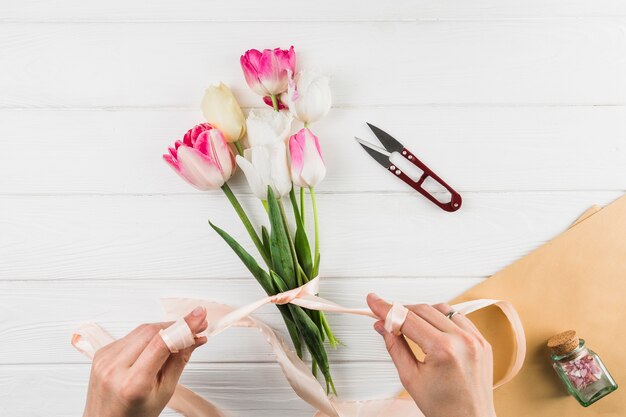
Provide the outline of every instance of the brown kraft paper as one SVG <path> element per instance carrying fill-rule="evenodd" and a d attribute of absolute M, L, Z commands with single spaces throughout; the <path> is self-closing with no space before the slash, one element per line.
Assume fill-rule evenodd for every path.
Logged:
<path fill-rule="evenodd" d="M 572 328 L 587 342 L 587 346 L 599 354 L 618 385 L 626 380 L 626 195 L 604 208 L 595 206 L 586 211 L 568 230 L 450 302 L 451 304 L 479 298 L 490 298 L 510 301 L 519 313 L 526 333 L 527 345 L 527 356 L 521 371 L 513 380 L 493 391 L 498 417 L 589 417 L 593 416 L 626 417 L 626 388 L 621 388 L 586 408 L 570 396 L 552 368 L 546 341 L 553 335 Z M 498 379 L 510 365 L 513 339 L 510 327 L 498 309 L 487 308 L 468 316 L 478 327 L 494 348 L 494 380 Z M 418 358 L 424 356 L 417 347 L 412 345 Z"/>

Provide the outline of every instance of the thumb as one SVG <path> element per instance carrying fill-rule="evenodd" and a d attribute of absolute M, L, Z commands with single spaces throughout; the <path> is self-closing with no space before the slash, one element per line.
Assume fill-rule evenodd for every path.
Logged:
<path fill-rule="evenodd" d="M 192 332 L 195 335 L 205 330 L 208 325 L 206 320 L 207 314 L 206 308 L 202 306 L 198 306 L 184 318 L 184 319 Z"/>

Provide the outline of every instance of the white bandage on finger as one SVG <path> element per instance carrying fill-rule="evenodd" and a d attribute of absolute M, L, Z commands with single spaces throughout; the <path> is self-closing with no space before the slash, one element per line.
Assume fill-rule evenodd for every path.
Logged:
<path fill-rule="evenodd" d="M 170 326 L 168 328 L 160 330 L 159 334 L 171 353 L 176 353 L 195 344 L 195 337 L 184 318 L 180 318 Z"/>

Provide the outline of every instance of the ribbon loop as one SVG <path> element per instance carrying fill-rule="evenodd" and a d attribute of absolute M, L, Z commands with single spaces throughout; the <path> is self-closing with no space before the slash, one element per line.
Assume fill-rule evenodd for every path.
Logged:
<path fill-rule="evenodd" d="M 384 327 L 386 331 L 393 334 L 397 336 L 401 334 L 401 329 L 408 316 L 409 310 L 401 304 L 394 301 L 385 319 Z"/>
<path fill-rule="evenodd" d="M 316 296 L 319 291 L 319 277 L 315 277 L 307 283 L 301 286 L 294 289 L 279 293 L 275 295 L 269 297 L 269 302 L 274 303 L 272 304 L 282 305 L 290 303 L 297 298 L 302 298 L 308 296 Z"/>
<path fill-rule="evenodd" d="M 195 344 L 195 337 L 184 318 L 179 318 L 170 326 L 159 331 L 159 334 L 165 344 L 171 353 L 177 353 L 182 350 L 192 346 Z"/>

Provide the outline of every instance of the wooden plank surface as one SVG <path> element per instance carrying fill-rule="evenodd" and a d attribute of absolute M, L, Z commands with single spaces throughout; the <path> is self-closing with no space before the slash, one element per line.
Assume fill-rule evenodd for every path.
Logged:
<path fill-rule="evenodd" d="M 459 191 L 614 190 L 626 190 L 626 106 L 543 107 L 465 107 L 409 106 L 405 107 L 335 108 L 324 121 L 314 125 L 313 129 L 321 139 L 328 170 L 327 177 L 317 190 L 321 192 L 413 192 L 410 188 L 386 173 L 363 152 L 353 139 L 354 135 L 376 141 L 364 122 L 371 122 L 389 131 Z M 0 194 L 149 194 L 194 193 L 193 189 L 182 182 L 162 161 L 161 154 L 190 127 L 203 120 L 199 110 L 173 109 L 134 109 L 111 111 L 89 110 L 0 110 L 0 137 L 8 138 L 0 155 Z M 246 181 L 235 181 L 237 193 L 249 193 Z"/>
<path fill-rule="evenodd" d="M 183 196 L 14 196 L 4 199 L 0 219 L 3 229 L 0 239 L 0 276 L 2 280 L 150 279 L 247 277 L 248 273 L 230 250 L 207 225 L 208 218 L 228 231 L 252 251 L 242 226 L 223 196 L 214 194 Z M 322 275 L 332 277 L 454 276 L 461 277 L 490 275 L 559 233 L 592 204 L 606 204 L 619 196 L 619 192 L 563 192 L 559 193 L 466 193 L 462 210 L 451 215 L 439 209 L 417 194 L 330 194 L 318 196 L 322 214 Z M 242 199 L 242 204 L 258 216 L 261 212 L 260 202 L 252 197 Z"/>
<path fill-rule="evenodd" d="M 315 411 L 295 395 L 282 375 L 277 364 L 192 364 L 186 369 L 181 382 L 239 417 L 272 417 L 279 414 L 297 417 L 311 417 Z M 0 411 L 9 415 L 44 417 L 67 417 L 80 415 L 83 407 L 89 370 L 88 365 L 12 365 L 0 367 Z M 335 364 L 333 373 L 337 390 L 347 399 L 388 398 L 401 390 L 392 362 L 375 363 L 356 362 L 347 364 Z M 178 415 L 170 412 L 163 415 L 169 416 Z M 31 401 L 35 397 L 41 401 Z"/>
<path fill-rule="evenodd" d="M 318 197 L 322 216 L 322 295 L 343 304 L 359 307 L 370 290 L 403 302 L 448 300 L 561 232 L 591 204 L 607 204 L 626 190 L 626 2 L 619 0 L 499 0 L 461 1 L 399 0 L 383 7 L 375 0 L 297 3 L 281 0 L 271 2 L 183 0 L 177 2 L 131 1 L 0 1 L 0 324 L 0 415 L 15 417 L 65 417 L 81 415 L 88 377 L 88 363 L 69 346 L 69 334 L 82 321 L 98 321 L 118 337 L 142 322 L 161 320 L 159 297 L 171 295 L 217 299 L 237 306 L 261 296 L 261 291 L 227 247 L 207 226 L 208 217 L 247 243 L 238 221 L 219 193 L 198 194 L 169 171 L 160 158 L 167 145 L 202 119 L 198 106 L 205 86 L 220 80 L 230 83 L 245 108 L 260 106 L 260 100 L 246 89 L 237 59 L 245 49 L 295 45 L 302 67 L 313 67 L 332 76 L 334 107 L 327 119 L 313 127 L 322 140 L 329 172 Z M 314 412 L 292 393 L 262 340 L 243 329 L 223 333 L 196 354 L 182 381 L 239 416 L 311 416 Z M 367 398 L 392 395 L 399 390 L 397 376 L 369 319 L 330 315 L 330 323 L 347 346 L 330 355 L 341 398 Z M 397 137 L 464 195 L 464 207 L 456 214 L 443 213 L 384 172 L 352 140 L 354 134 L 371 140 L 365 121 L 376 123 Z M 270 305 L 257 316 L 281 330 L 283 323 Z M 260 204 L 248 194 L 241 199 L 259 220 Z M 233 186 L 240 195 L 249 193 L 239 177 Z"/>
<path fill-rule="evenodd" d="M 373 22 L 320 22 L 300 23 L 278 22 L 269 25 L 263 22 L 219 23 L 126 23 L 52 24 L 24 23 L 0 25 L 0 66 L 5 74 L 0 79 L 0 107 L 195 107 L 200 100 L 205 86 L 220 79 L 233 86 L 244 105 L 259 105 L 259 98 L 244 88 L 238 58 L 248 48 L 296 45 L 301 53 L 298 59 L 301 64 L 332 75 L 334 103 L 339 106 L 377 106 L 421 104 L 577 104 L 626 104 L 625 18 L 561 19 L 487 21 Z"/>
<path fill-rule="evenodd" d="M 83 322 L 96 321 L 115 337 L 121 337 L 143 322 L 163 321 L 163 316 L 159 301 L 161 297 L 203 298 L 235 306 L 240 306 L 254 301 L 265 295 L 251 276 L 241 279 L 187 280 L 105 281 L 96 280 L 74 281 L 0 281 L 0 334 L 4 339 L 0 355 L 0 365 L 27 363 L 34 360 L 38 363 L 86 363 L 86 359 L 72 349 L 68 349 L 70 335 Z M 365 306 L 365 297 L 370 292 L 375 292 L 388 299 L 410 304 L 420 302 L 436 303 L 448 300 L 481 281 L 481 278 L 324 278 L 321 289 L 322 296 L 346 306 L 360 308 Z M 336 350 L 329 349 L 331 361 L 335 363 L 355 361 L 384 362 L 388 360 L 384 345 L 372 327 L 373 321 L 367 317 L 329 314 L 329 321 L 336 335 L 346 345 Z M 212 340 L 204 347 L 194 353 L 194 362 L 273 362 L 274 357 L 265 341 L 250 329 L 230 329 Z M 280 314 L 274 306 L 266 306 L 254 315 L 277 329 L 288 340 Z M 31 310 L 30 314 L 24 314 L 25 309 Z"/>
<path fill-rule="evenodd" d="M 0 4 L 0 21 L 125 21 L 129 22 L 146 21 L 279 21 L 288 20 L 311 21 L 359 21 L 437 19 L 479 19 L 537 17 L 578 17 L 626 15 L 626 5 L 621 0 L 555 0 L 551 1 L 529 0 L 522 2 L 511 0 L 482 0 L 470 2 L 459 0 L 452 0 L 443 2 L 424 0 L 396 0 L 388 7 L 382 7 L 377 0 L 345 0 L 341 2 L 322 0 L 314 2 L 298 2 L 296 7 L 290 0 L 273 0 L 270 5 L 253 0 L 242 0 L 235 2 L 211 2 L 200 0 L 183 0 L 175 2 L 157 2 L 146 0 L 125 1 L 121 0 L 111 0 L 106 2 L 67 0 L 49 7 L 45 0 L 24 0 L 17 2 L 8 2 Z"/>

